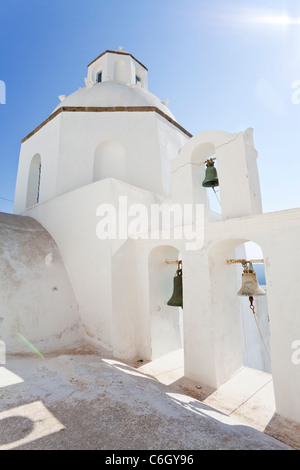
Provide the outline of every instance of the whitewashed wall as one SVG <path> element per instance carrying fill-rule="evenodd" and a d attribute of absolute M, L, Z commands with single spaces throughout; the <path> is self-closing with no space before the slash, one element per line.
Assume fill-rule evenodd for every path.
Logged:
<path fill-rule="evenodd" d="M 189 138 L 154 112 L 122 112 L 78 113 L 66 112 L 57 116 L 29 139 L 22 144 L 16 189 L 14 211 L 18 214 L 24 212 L 26 208 L 26 198 L 30 163 L 33 156 L 37 153 L 41 154 L 42 169 L 40 187 L 40 202 L 48 201 L 60 195 L 94 182 L 94 162 L 100 145 L 105 142 L 115 143 L 115 148 L 122 148 L 126 162 L 126 173 L 124 177 L 125 182 L 150 191 L 170 197 L 170 173 L 166 171 L 170 165 L 170 161 L 177 156 L 179 149 Z M 109 156 L 112 161 L 109 167 L 111 174 L 107 174 L 107 167 L 105 176 L 120 178 L 119 150 L 114 161 L 111 152 Z"/>
<path fill-rule="evenodd" d="M 0 213 L 0 339 L 5 342 L 7 354 L 18 353 L 32 353 L 31 349 L 23 339 L 24 338 L 32 344 L 42 353 L 76 347 L 83 336 L 80 323 L 77 303 L 57 245 L 46 230 L 32 218 Z"/>

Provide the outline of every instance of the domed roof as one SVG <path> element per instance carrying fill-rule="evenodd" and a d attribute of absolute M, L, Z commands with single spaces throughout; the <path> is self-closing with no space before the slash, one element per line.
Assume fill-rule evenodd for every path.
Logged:
<path fill-rule="evenodd" d="M 162 103 L 160 99 L 150 92 L 138 85 L 125 84 L 120 82 L 112 81 L 104 81 L 106 82 L 96 83 L 93 86 L 79 89 L 67 97 L 55 108 L 54 112 L 60 108 L 65 106 L 76 107 L 137 107 L 149 106 L 157 108 L 176 122 L 175 118 L 166 105 Z"/>

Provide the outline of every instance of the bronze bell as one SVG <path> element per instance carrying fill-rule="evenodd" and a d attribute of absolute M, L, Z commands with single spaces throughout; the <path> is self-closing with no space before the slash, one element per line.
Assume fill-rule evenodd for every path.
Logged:
<path fill-rule="evenodd" d="M 252 297 L 266 295 L 266 292 L 261 287 L 258 283 L 256 274 L 253 268 L 252 263 L 249 263 L 249 267 L 246 263 L 244 266 L 244 271 L 242 275 L 242 285 L 237 295 L 240 296 Z"/>
<path fill-rule="evenodd" d="M 215 186 L 219 186 L 219 184 L 217 172 L 216 168 L 214 166 L 214 161 L 211 159 L 206 162 L 206 167 L 205 178 L 202 184 L 203 187 L 214 188 Z"/>
<path fill-rule="evenodd" d="M 170 299 L 167 303 L 167 305 L 176 307 L 180 307 L 183 308 L 182 278 L 182 270 L 180 265 L 179 264 L 177 272 L 176 270 L 176 275 L 173 280 L 173 293 Z"/>

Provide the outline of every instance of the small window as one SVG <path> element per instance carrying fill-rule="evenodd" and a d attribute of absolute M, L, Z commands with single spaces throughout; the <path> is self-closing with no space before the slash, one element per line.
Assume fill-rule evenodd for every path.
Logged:
<path fill-rule="evenodd" d="M 141 84 L 142 80 L 140 76 L 136 75 L 136 84 Z"/>
<path fill-rule="evenodd" d="M 26 206 L 27 208 L 39 203 L 40 199 L 41 174 L 42 170 L 41 163 L 41 158 L 40 154 L 35 154 L 32 159 L 30 164 L 28 176 L 27 189 Z"/>
<path fill-rule="evenodd" d="M 102 71 L 101 71 L 97 73 L 97 81 L 98 83 L 102 82 Z"/>
<path fill-rule="evenodd" d="M 39 164 L 38 175 L 38 181 L 37 196 L 37 201 L 35 202 L 39 203 L 40 197 L 40 190 L 41 174 L 41 163 Z"/>

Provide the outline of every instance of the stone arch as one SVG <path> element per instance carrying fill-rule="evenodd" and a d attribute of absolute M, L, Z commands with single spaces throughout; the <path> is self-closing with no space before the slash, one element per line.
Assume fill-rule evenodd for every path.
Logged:
<path fill-rule="evenodd" d="M 123 181 L 127 181 L 128 177 L 127 164 L 126 153 L 125 149 L 119 142 L 112 140 L 105 140 L 98 145 L 95 151 L 94 159 L 93 176 L 93 182 L 107 178 L 111 177 Z"/>
<path fill-rule="evenodd" d="M 173 291 L 173 279 L 176 273 L 177 266 L 173 264 L 167 264 L 166 261 L 178 260 L 179 254 L 178 249 L 170 245 L 164 245 L 153 248 L 149 254 L 148 260 L 149 280 L 149 293 L 151 324 L 151 339 L 152 359 L 158 358 L 165 354 L 183 348 L 182 318 L 182 308 L 172 307 L 166 305 L 171 296 Z"/>
<path fill-rule="evenodd" d="M 26 206 L 27 208 L 32 206 L 38 203 L 40 199 L 40 191 L 41 173 L 42 169 L 41 158 L 40 154 L 36 153 L 33 157 L 30 164 L 29 170 L 27 187 Z"/>

